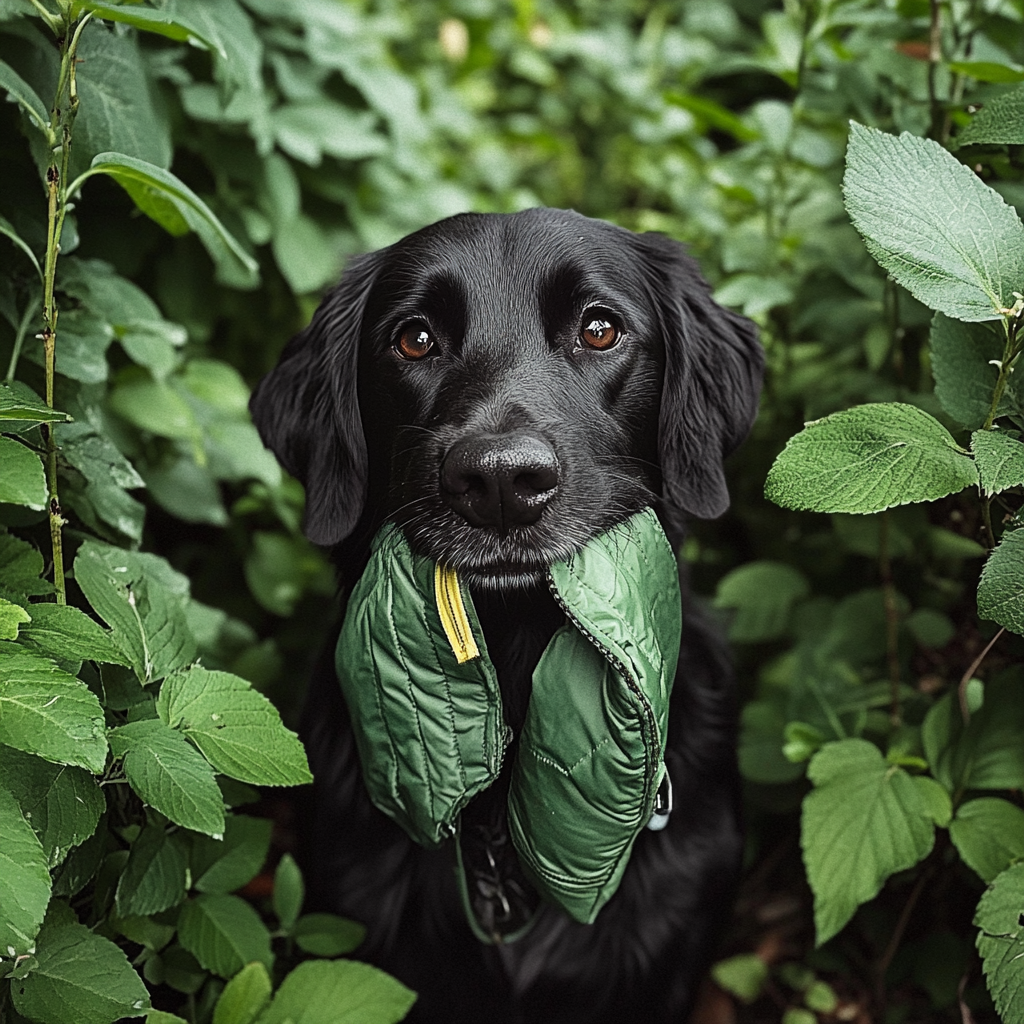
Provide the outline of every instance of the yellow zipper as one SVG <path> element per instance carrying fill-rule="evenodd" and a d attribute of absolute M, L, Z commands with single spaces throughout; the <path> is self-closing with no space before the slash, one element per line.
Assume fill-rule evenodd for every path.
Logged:
<path fill-rule="evenodd" d="M 462 664 L 480 656 L 480 652 L 472 633 L 472 629 L 463 602 L 456 569 L 437 564 L 435 568 L 435 596 L 440 619 L 446 635 L 458 663 Z"/>

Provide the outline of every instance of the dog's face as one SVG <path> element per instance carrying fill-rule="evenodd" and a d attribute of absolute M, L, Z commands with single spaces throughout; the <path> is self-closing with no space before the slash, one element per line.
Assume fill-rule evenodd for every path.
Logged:
<path fill-rule="evenodd" d="M 695 266 L 678 245 L 660 236 L 635 234 L 564 211 L 533 210 L 513 215 L 464 215 L 448 219 L 357 261 L 253 394 L 253 417 L 265 441 L 307 489 L 306 533 L 319 544 L 337 544 L 361 521 L 371 529 L 387 518 L 401 523 L 415 551 L 455 567 L 469 583 L 493 588 L 526 585 L 608 527 L 664 496 L 699 517 L 718 515 L 728 503 L 721 460 L 745 435 L 755 414 L 762 356 L 751 324 L 714 304 Z"/>

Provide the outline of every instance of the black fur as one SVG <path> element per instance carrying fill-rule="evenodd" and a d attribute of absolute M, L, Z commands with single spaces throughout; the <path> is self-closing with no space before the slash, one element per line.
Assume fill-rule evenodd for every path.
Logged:
<path fill-rule="evenodd" d="M 511 727 L 517 730 L 525 714 L 533 666 L 561 618 L 540 579 L 543 568 L 641 507 L 655 506 L 674 545 L 682 542 L 680 510 L 705 518 L 721 514 L 729 504 L 721 460 L 744 438 L 756 413 L 763 358 L 751 323 L 715 305 L 695 264 L 679 245 L 659 235 L 638 235 L 564 211 L 534 210 L 512 215 L 461 215 L 425 229 L 384 250 L 359 258 L 253 395 L 252 415 L 266 443 L 307 487 L 306 533 L 317 543 L 334 546 L 343 585 L 350 586 L 365 566 L 369 540 L 384 519 L 398 520 L 417 551 L 456 566 L 471 584 Z M 455 1022 L 681 1022 L 727 915 L 739 857 L 734 694 L 725 650 L 689 598 L 684 579 L 684 634 L 671 708 L 667 759 L 676 807 L 664 832 L 642 832 L 619 890 L 590 927 L 546 906 L 532 932 L 514 944 L 487 946 L 472 937 L 457 894 L 451 849 L 424 851 L 369 803 L 329 647 L 311 684 L 302 729 L 316 780 L 308 814 L 304 861 L 312 904 L 368 923 L 364 955 L 421 993 L 410 1020 Z M 451 451 L 468 440 L 513 463 L 510 486 L 535 512 L 513 511 L 505 490 L 482 526 L 442 470 Z M 602 351 L 583 345 L 580 333 L 595 309 L 619 328 L 619 343 Z M 410 323 L 430 332 L 435 348 L 419 361 L 402 358 L 395 342 Z M 516 446 L 521 436 L 551 455 L 544 483 L 536 483 Z M 501 786 L 495 783 L 465 814 L 501 816 Z M 497 486 L 484 468 L 484 484 L 470 472 L 468 486 Z"/>

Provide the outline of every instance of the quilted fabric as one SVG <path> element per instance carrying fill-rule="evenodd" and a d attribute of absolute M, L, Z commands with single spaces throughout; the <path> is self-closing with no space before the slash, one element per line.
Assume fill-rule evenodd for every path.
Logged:
<path fill-rule="evenodd" d="M 555 634 L 538 663 L 509 795 L 509 828 L 522 864 L 541 892 L 575 918 L 589 924 L 618 887 L 636 836 L 649 820 L 662 776 L 669 698 L 680 642 L 681 608 L 675 557 L 654 513 L 646 509 L 593 540 L 571 560 L 551 566 L 548 583 L 570 621 Z M 337 672 L 353 718 L 365 781 L 373 801 L 423 845 L 435 845 L 454 833 L 461 808 L 497 778 L 510 735 L 502 717 L 500 693 L 470 594 L 464 587 L 460 594 L 481 656 L 459 663 L 442 625 L 434 595 L 435 564 L 412 553 L 401 531 L 389 524 L 378 533 L 368 567 L 353 591 L 337 649 Z"/>

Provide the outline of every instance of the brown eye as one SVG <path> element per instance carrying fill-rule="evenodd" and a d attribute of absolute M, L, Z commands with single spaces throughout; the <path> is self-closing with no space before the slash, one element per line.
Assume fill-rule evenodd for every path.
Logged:
<path fill-rule="evenodd" d="M 434 347 L 434 340 L 427 328 L 421 324 L 406 326 L 399 339 L 396 346 L 400 354 L 409 360 L 418 360 L 429 354 Z"/>
<path fill-rule="evenodd" d="M 581 340 L 589 347 L 600 350 L 608 349 L 616 343 L 620 336 L 620 331 L 611 321 L 602 315 L 587 314 L 584 319 L 580 335 Z"/>

